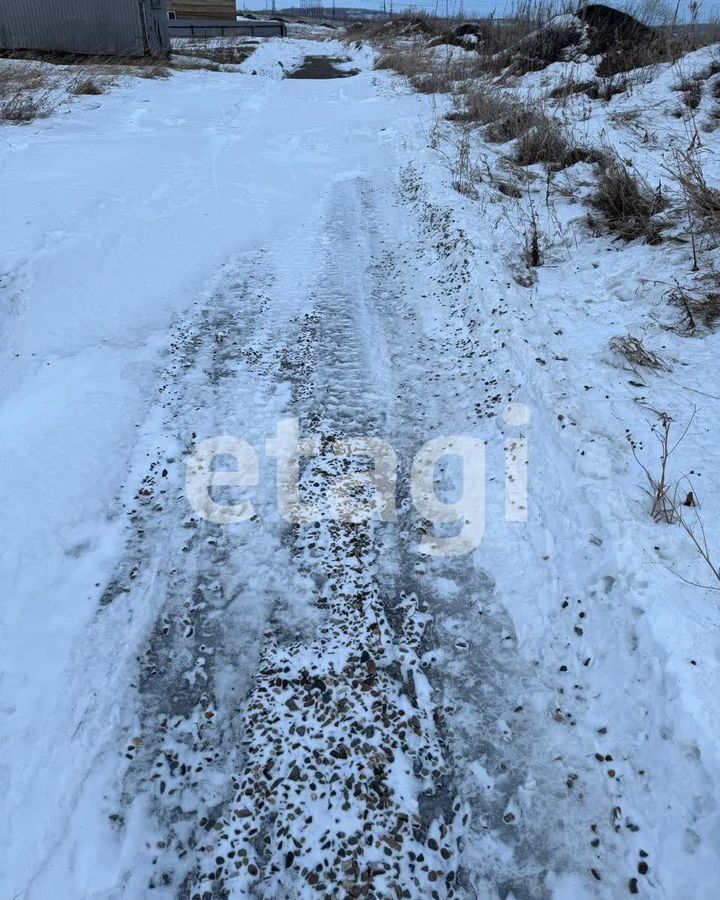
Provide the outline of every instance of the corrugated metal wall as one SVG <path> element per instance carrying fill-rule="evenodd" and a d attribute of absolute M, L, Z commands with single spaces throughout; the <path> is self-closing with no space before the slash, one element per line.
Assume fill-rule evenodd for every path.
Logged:
<path fill-rule="evenodd" d="M 146 47 L 152 52 L 159 52 L 169 48 L 163 0 L 0 0 L 0 49 L 26 49 L 88 53 L 143 55 Z"/>

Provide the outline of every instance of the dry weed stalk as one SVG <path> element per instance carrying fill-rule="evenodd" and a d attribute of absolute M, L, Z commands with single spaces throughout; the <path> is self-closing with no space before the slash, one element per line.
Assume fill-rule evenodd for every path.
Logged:
<path fill-rule="evenodd" d="M 629 335 L 613 337 L 610 342 L 611 349 L 624 357 L 633 367 L 637 372 L 637 366 L 655 371 L 670 371 L 670 367 L 656 354 L 644 346 L 641 339 Z"/>
<path fill-rule="evenodd" d="M 660 473 L 655 477 L 639 459 L 634 445 L 631 441 L 632 452 L 636 460 L 645 473 L 650 486 L 649 493 L 652 499 L 652 516 L 656 522 L 668 524 L 679 524 L 686 534 L 718 584 L 703 585 L 678 575 L 684 582 L 709 590 L 720 591 L 720 566 L 714 562 L 695 491 L 688 477 L 684 476 L 671 488 L 668 478 L 668 468 L 669 458 L 688 433 L 697 412 L 695 408 L 689 421 L 680 438 L 671 446 L 670 437 L 672 420 L 668 413 L 656 410 L 652 410 L 658 417 L 658 423 L 650 427 L 661 445 Z M 688 518 L 690 509 L 694 510 L 695 522 L 691 522 Z M 686 482 L 690 489 L 680 491 L 681 482 Z M 678 499 L 685 493 L 683 501 Z"/>

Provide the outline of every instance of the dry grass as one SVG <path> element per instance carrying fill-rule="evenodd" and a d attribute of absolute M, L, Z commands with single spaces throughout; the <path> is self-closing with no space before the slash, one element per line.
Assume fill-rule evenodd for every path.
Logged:
<path fill-rule="evenodd" d="M 6 63 L 0 66 L 0 123 L 17 124 L 27 124 L 37 119 L 46 117 L 51 112 L 49 81 L 45 73 L 32 66 Z"/>
<path fill-rule="evenodd" d="M 514 157 L 516 163 L 523 166 L 545 163 L 557 168 L 564 168 L 564 161 L 570 152 L 567 141 L 559 126 L 546 117 L 540 117 L 537 123 L 520 137 L 516 146 Z"/>
<path fill-rule="evenodd" d="M 624 163 L 613 153 L 604 153 L 598 168 L 597 188 L 590 201 L 592 205 L 601 215 L 606 227 L 621 238 L 628 241 L 643 237 L 650 243 L 657 243 L 660 239 L 660 229 L 653 217 L 665 207 L 665 201 L 659 194 L 651 190 L 645 181 L 630 171 Z"/>
<path fill-rule="evenodd" d="M 422 48 L 418 46 L 404 48 L 396 48 L 383 53 L 376 62 L 374 68 L 380 70 L 392 70 L 403 76 L 410 78 L 428 73 L 432 66 L 432 61 L 429 54 Z"/>
<path fill-rule="evenodd" d="M 169 73 L 166 64 L 167 60 L 157 57 L 144 57 L 104 55 L 89 55 L 58 52 L 21 50 L 19 51 L 0 51 L 0 58 L 38 61 L 57 66 L 64 66 L 87 67 L 97 70 L 101 69 L 112 74 L 133 74 L 146 78 L 168 77 Z"/>
<path fill-rule="evenodd" d="M 173 46 L 174 54 L 170 64 L 174 68 L 201 68 L 213 71 L 221 71 L 223 66 L 230 66 L 239 65 L 250 57 L 256 49 L 256 45 L 231 39 L 221 39 L 202 41 L 183 39 L 175 41 Z"/>
<path fill-rule="evenodd" d="M 416 75 L 410 78 L 410 83 L 417 92 L 426 94 L 441 93 L 451 93 L 455 82 L 455 78 L 451 69 L 443 68 L 442 69 L 432 68 L 430 71 Z"/>
<path fill-rule="evenodd" d="M 487 59 L 486 65 L 489 70 L 497 72 L 507 69 L 508 74 L 519 75 L 542 70 L 551 64 L 565 59 L 568 49 L 579 42 L 581 32 L 573 26 L 554 27 L 549 25 L 536 28 L 498 53 Z"/>
<path fill-rule="evenodd" d="M 600 100 L 608 102 L 616 95 L 628 92 L 631 86 L 631 80 L 626 75 L 617 75 L 602 79 L 578 81 L 569 80 L 553 89 L 548 96 L 554 99 L 566 100 L 570 96 L 582 93 L 594 100 Z"/>
<path fill-rule="evenodd" d="M 611 339 L 610 348 L 623 357 L 635 368 L 645 368 L 655 371 L 669 371 L 670 367 L 655 353 L 644 346 L 641 339 L 628 335 L 626 336 L 617 336 Z"/>
<path fill-rule="evenodd" d="M 511 111 L 500 119 L 491 123 L 485 130 L 485 139 L 493 143 L 505 143 L 519 138 L 539 121 L 540 114 L 531 107 L 520 103 L 511 104 Z"/>
<path fill-rule="evenodd" d="M 607 77 L 650 66 L 655 66 L 662 63 L 675 62 L 693 47 L 687 39 L 674 36 L 669 33 L 657 32 L 654 36 L 647 40 L 619 42 L 606 51 L 596 69 L 597 75 L 601 77 Z"/>
<path fill-rule="evenodd" d="M 674 90 L 682 93 L 682 98 L 685 105 L 691 109 L 697 109 L 701 102 L 702 98 L 702 79 L 697 77 L 686 77 L 672 87 Z"/>
<path fill-rule="evenodd" d="M 675 167 L 673 173 L 680 185 L 696 224 L 703 230 L 716 232 L 720 231 L 720 190 L 709 186 L 706 181 L 700 159 L 696 153 L 678 151 L 675 155 Z"/>
<path fill-rule="evenodd" d="M 51 106 L 47 93 L 33 94 L 21 91 L 0 100 L 0 123 L 17 124 L 28 124 L 37 119 L 47 117 L 51 111 Z"/>
<path fill-rule="evenodd" d="M 470 90 L 463 94 L 455 94 L 453 98 L 456 109 L 447 115 L 448 120 L 483 126 L 511 115 L 517 106 L 516 102 L 510 99 L 500 92 L 486 86 Z"/>
<path fill-rule="evenodd" d="M 414 37 L 422 35 L 429 37 L 442 34 L 447 26 L 447 20 L 432 17 L 416 13 L 399 15 L 385 21 L 363 23 L 362 33 L 364 38 L 373 41 L 391 40 L 400 37 Z"/>
<path fill-rule="evenodd" d="M 558 123 L 544 115 L 538 114 L 535 124 L 519 138 L 515 150 L 514 159 L 517 164 L 523 166 L 544 163 L 550 170 L 559 171 L 580 162 L 597 162 L 600 158 L 600 154 L 590 149 L 571 145 L 568 140 L 564 131 Z"/>
<path fill-rule="evenodd" d="M 0 98 L 7 97 L 22 92 L 45 90 L 48 86 L 48 80 L 45 73 L 34 67 L 9 63 L 0 64 Z"/>
<path fill-rule="evenodd" d="M 409 47 L 392 49 L 382 54 L 374 65 L 377 70 L 393 70 L 408 79 L 415 90 L 421 93 L 448 93 L 459 94 L 463 92 L 479 72 L 477 60 L 465 60 L 448 57 L 443 60 L 428 52 L 425 45 L 417 43 Z"/>
<path fill-rule="evenodd" d="M 104 86 L 97 81 L 91 78 L 79 78 L 72 86 L 70 90 L 71 94 L 79 96 L 96 96 L 104 93 Z"/>

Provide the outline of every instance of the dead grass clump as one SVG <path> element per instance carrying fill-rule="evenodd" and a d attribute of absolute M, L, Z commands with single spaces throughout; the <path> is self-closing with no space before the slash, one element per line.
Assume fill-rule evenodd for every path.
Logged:
<path fill-rule="evenodd" d="M 45 73 L 39 69 L 8 63 L 0 65 L 0 98 L 6 98 L 22 92 L 31 92 L 47 89 L 48 83 Z"/>
<path fill-rule="evenodd" d="M 426 54 L 416 48 L 396 49 L 383 53 L 375 63 L 374 68 L 380 70 L 392 70 L 408 78 L 424 75 L 431 69 L 432 65 Z"/>
<path fill-rule="evenodd" d="M 499 192 L 508 197 L 515 199 L 519 199 L 523 197 L 523 193 L 517 185 L 507 181 L 496 181 L 496 186 Z"/>
<path fill-rule="evenodd" d="M 429 36 L 442 34 L 446 29 L 447 19 L 438 19 L 418 13 L 393 16 L 393 18 L 376 23 L 363 23 L 363 33 L 368 39 L 421 36 Z"/>
<path fill-rule="evenodd" d="M 457 95 L 453 98 L 457 108 L 446 116 L 448 120 L 481 125 L 486 125 L 509 115 L 515 109 L 515 104 L 500 92 L 484 88 L 469 91 L 463 95 Z"/>
<path fill-rule="evenodd" d="M 100 95 L 104 93 L 104 87 L 98 82 L 90 78 L 80 78 L 72 86 L 70 90 L 70 94 L 81 96 L 83 95 L 94 96 Z"/>
<path fill-rule="evenodd" d="M 28 124 L 37 119 L 47 117 L 51 111 L 51 107 L 47 93 L 39 94 L 31 94 L 23 91 L 19 91 L 0 101 L 0 123 L 19 124 Z"/>
<path fill-rule="evenodd" d="M 592 88 L 595 83 L 594 81 L 579 81 L 569 78 L 552 89 L 548 95 L 548 98 L 564 100 L 576 94 L 585 93 Z"/>
<path fill-rule="evenodd" d="M 129 72 L 126 70 L 125 74 L 135 74 L 144 79 L 160 79 L 169 78 L 171 73 L 168 67 L 158 64 L 153 65 L 139 66 L 135 72 Z"/>
<path fill-rule="evenodd" d="M 607 78 L 575 82 L 569 81 L 556 87 L 548 96 L 554 99 L 565 99 L 575 94 L 583 93 L 591 99 L 608 102 L 616 95 L 627 92 L 631 85 L 630 80 L 625 76 L 612 76 Z"/>
<path fill-rule="evenodd" d="M 60 66 L 88 67 L 95 70 L 99 67 L 112 74 L 135 74 L 145 78 L 160 77 L 168 77 L 169 73 L 165 65 L 167 58 L 158 56 L 125 56 L 100 54 L 92 55 L 56 51 L 26 50 L 1 50 L 0 59 L 14 59 L 38 61 Z"/>
<path fill-rule="evenodd" d="M 593 99 L 609 102 L 614 96 L 628 92 L 631 86 L 631 80 L 625 76 L 610 76 L 610 77 L 596 81 L 590 86 L 586 92 L 587 96 Z"/>
<path fill-rule="evenodd" d="M 622 356 L 635 368 L 639 367 L 650 369 L 654 371 L 670 371 L 670 367 L 655 353 L 644 346 L 641 339 L 629 335 L 625 336 L 617 336 L 611 339 L 610 348 Z"/>
<path fill-rule="evenodd" d="M 201 45 L 196 43 L 189 45 L 178 45 L 173 52 L 180 58 L 173 58 L 172 62 L 174 66 L 178 64 L 184 68 L 204 68 L 213 71 L 221 71 L 220 66 L 227 65 L 239 65 L 249 58 L 255 51 L 257 45 L 244 43 L 232 43 L 228 42 L 215 44 L 208 42 Z M 184 58 L 192 58 L 198 61 L 195 66 L 190 66 Z"/>
<path fill-rule="evenodd" d="M 695 109 L 699 106 L 702 99 L 702 79 L 698 77 L 683 77 L 678 83 L 673 86 L 673 90 L 682 93 L 682 98 L 685 105 L 691 109 Z"/>
<path fill-rule="evenodd" d="M 515 151 L 514 158 L 518 165 L 525 166 L 543 163 L 551 170 L 558 171 L 580 162 L 598 162 L 600 154 L 587 148 L 570 145 L 565 134 L 559 124 L 544 116 L 539 116 L 536 123 L 519 138 Z"/>
<path fill-rule="evenodd" d="M 665 207 L 664 198 L 657 192 L 652 191 L 645 181 L 630 171 L 627 167 L 616 155 L 604 154 L 598 168 L 597 188 L 590 201 L 593 207 L 600 213 L 607 228 L 624 240 L 630 241 L 641 237 L 646 239 L 648 243 L 657 243 L 660 239 L 660 229 L 653 217 Z"/>
<path fill-rule="evenodd" d="M 515 103 L 511 112 L 489 125 L 485 131 L 485 139 L 493 143 L 504 143 L 519 138 L 538 122 L 540 114 L 529 106 Z"/>
<path fill-rule="evenodd" d="M 451 92 L 455 80 L 452 71 L 444 68 L 442 69 L 431 68 L 430 70 L 413 76 L 409 79 L 412 86 L 417 92 L 426 94 L 439 93 L 447 93 Z"/>
<path fill-rule="evenodd" d="M 581 29 L 573 25 L 567 26 L 561 26 L 550 24 L 530 33 L 519 41 L 512 51 L 518 62 L 519 74 L 544 68 L 551 64 L 565 59 L 568 48 L 578 45 L 582 35 Z"/>
<path fill-rule="evenodd" d="M 619 42 L 606 51 L 596 69 L 597 75 L 602 78 L 646 67 L 668 62 L 675 62 L 689 49 L 684 41 L 669 34 L 659 34 L 645 41 L 639 41 Z"/>
<path fill-rule="evenodd" d="M 564 161 L 568 155 L 569 149 L 567 141 L 558 125 L 546 118 L 539 118 L 536 124 L 520 137 L 517 144 L 514 157 L 517 164 L 523 166 L 545 163 L 557 168 L 564 168 Z"/>
<path fill-rule="evenodd" d="M 677 151 L 675 158 L 675 169 L 674 174 L 682 189 L 689 207 L 697 224 L 707 231 L 720 231 L 720 190 L 709 186 L 706 181 L 701 162 L 696 153 L 684 153 Z"/>

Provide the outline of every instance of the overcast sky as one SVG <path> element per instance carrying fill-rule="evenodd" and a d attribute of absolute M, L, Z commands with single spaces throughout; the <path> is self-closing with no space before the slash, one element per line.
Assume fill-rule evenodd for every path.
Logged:
<path fill-rule="evenodd" d="M 511 0 L 463 0 L 464 11 L 466 15 L 488 15 L 494 12 L 498 16 L 508 13 L 513 7 Z M 395 12 L 412 8 L 428 12 L 437 10 L 439 14 L 444 14 L 446 7 L 446 0 L 417 0 L 413 3 L 403 3 L 398 0 L 392 0 Z M 343 6 L 376 10 L 383 10 L 383 0 L 336 0 L 338 7 Z M 720 17 L 720 0 L 700 0 L 701 20 Z M 271 0 L 247 0 L 244 7 L 250 10 L 263 10 L 271 7 Z M 643 4 L 643 0 L 631 2 L 612 2 L 608 4 L 622 8 L 640 8 Z M 300 6 L 300 0 L 276 0 L 277 7 L 290 6 Z M 447 0 L 450 12 L 458 12 L 460 0 Z M 681 13 L 686 13 L 689 0 L 680 0 Z M 670 0 L 665 5 L 674 12 L 676 0 Z M 324 7 L 329 10 L 332 6 L 332 0 L 323 0 Z M 238 0 L 237 5 L 239 9 L 243 8 L 243 0 Z M 391 0 L 385 0 L 386 8 L 390 9 Z"/>

